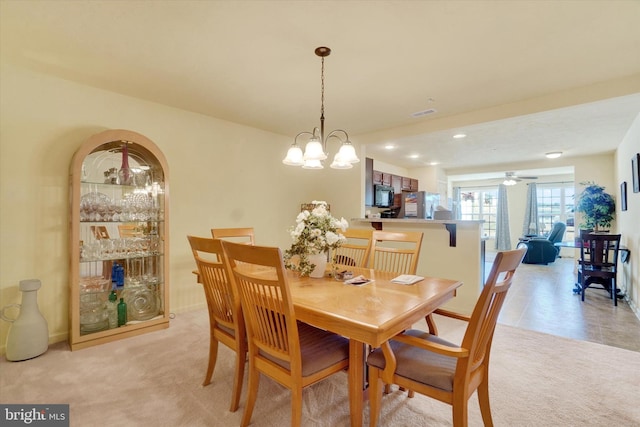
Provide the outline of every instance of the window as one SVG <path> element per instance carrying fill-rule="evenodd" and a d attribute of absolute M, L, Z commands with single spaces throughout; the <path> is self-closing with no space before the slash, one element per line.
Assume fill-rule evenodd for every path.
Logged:
<path fill-rule="evenodd" d="M 460 191 L 461 220 L 484 220 L 483 227 L 483 237 L 495 238 L 496 226 L 498 188 L 461 188 Z"/>
<path fill-rule="evenodd" d="M 573 181 L 560 183 L 537 184 L 538 220 L 541 234 L 549 233 L 556 222 L 564 222 L 567 226 L 567 233 L 573 233 L 574 229 L 574 198 L 575 190 Z M 565 240 L 569 240 L 574 237 L 566 235 Z"/>

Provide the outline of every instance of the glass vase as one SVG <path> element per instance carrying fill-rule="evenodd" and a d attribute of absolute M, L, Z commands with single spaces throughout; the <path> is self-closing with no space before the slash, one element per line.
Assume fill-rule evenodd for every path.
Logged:
<path fill-rule="evenodd" d="M 126 142 L 122 149 L 122 162 L 120 170 L 118 172 L 118 181 L 120 185 L 133 185 L 134 176 L 133 172 L 129 166 L 128 146 Z"/>

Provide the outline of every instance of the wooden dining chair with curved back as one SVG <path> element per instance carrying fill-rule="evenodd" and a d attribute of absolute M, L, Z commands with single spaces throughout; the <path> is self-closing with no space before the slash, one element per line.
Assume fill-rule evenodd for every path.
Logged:
<path fill-rule="evenodd" d="M 238 407 L 241 393 L 247 354 L 246 330 L 240 302 L 235 295 L 231 287 L 228 265 L 225 261 L 223 248 L 220 240 L 193 236 L 187 236 L 192 249 L 197 266 L 199 281 L 203 286 L 207 303 L 210 325 L 210 335 L 209 360 L 203 386 L 210 384 L 216 363 L 218 350 L 218 342 L 222 343 L 236 352 L 236 362 L 234 382 L 231 400 L 230 411 L 235 412 Z"/>
<path fill-rule="evenodd" d="M 333 256 L 335 264 L 347 267 L 360 267 L 365 268 L 368 264 L 371 247 L 373 228 L 366 229 L 348 228 L 343 234 L 348 240 L 337 248 Z"/>
<path fill-rule="evenodd" d="M 429 333 L 418 330 L 407 330 L 385 343 L 368 356 L 367 363 L 369 368 L 370 392 L 370 426 L 376 426 L 381 408 L 381 383 L 393 383 L 448 404 L 452 406 L 453 426 L 468 426 L 468 399 L 477 390 L 482 418 L 485 426 L 493 426 L 489 400 L 489 359 L 492 341 L 498 316 L 512 282 L 514 274 L 526 253 L 526 247 L 512 251 L 498 252 L 487 280 L 471 315 L 467 316 L 439 309 L 434 313 L 469 322 L 460 347 L 437 336 L 437 332 L 430 327 Z"/>
<path fill-rule="evenodd" d="M 265 375 L 291 390 L 291 426 L 300 426 L 302 414 L 302 389 L 348 367 L 349 347 L 348 340 L 343 337 L 296 320 L 280 248 L 247 245 L 224 241 L 222 242 L 233 277 L 233 286 L 241 301 L 246 322 L 249 348 L 249 366 L 248 395 L 241 426 L 249 425 L 257 396 L 260 373 Z"/>
<path fill-rule="evenodd" d="M 212 238 L 223 239 L 238 242 L 242 242 L 247 244 L 254 245 L 255 243 L 254 232 L 254 227 L 245 227 L 241 228 L 211 228 Z"/>
<path fill-rule="evenodd" d="M 408 231 L 389 231 L 375 230 L 372 234 L 372 240 L 369 267 L 377 270 L 391 272 L 401 274 L 416 274 L 417 267 L 423 236 L 423 232 Z"/>

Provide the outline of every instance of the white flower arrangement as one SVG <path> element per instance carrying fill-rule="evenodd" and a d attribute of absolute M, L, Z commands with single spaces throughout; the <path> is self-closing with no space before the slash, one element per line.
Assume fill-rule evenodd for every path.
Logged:
<path fill-rule="evenodd" d="M 293 243 L 289 249 L 285 251 L 284 258 L 286 268 L 300 272 L 302 276 L 309 275 L 316 266 L 309 262 L 308 255 L 326 253 L 331 249 L 335 250 L 347 240 L 341 232 L 345 232 L 349 225 L 343 217 L 339 220 L 331 215 L 327 209 L 327 203 L 323 201 L 313 201 L 314 208 L 310 211 L 305 209 L 296 217 L 296 225 L 289 230 Z M 292 257 L 296 255 L 300 258 L 298 263 L 291 262 Z"/>

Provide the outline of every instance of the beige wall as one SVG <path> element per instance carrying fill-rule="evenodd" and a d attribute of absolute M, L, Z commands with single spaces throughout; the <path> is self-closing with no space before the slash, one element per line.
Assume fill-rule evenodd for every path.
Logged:
<path fill-rule="evenodd" d="M 291 142 L 291 138 L 78 84 L 23 69 L 2 58 L 0 89 L 0 306 L 20 302 L 19 280 L 30 278 L 41 278 L 43 285 L 38 294 L 39 306 L 48 322 L 52 342 L 66 339 L 68 324 L 68 170 L 72 155 L 87 137 L 104 129 L 123 128 L 142 133 L 154 141 L 167 157 L 170 169 L 171 201 L 170 250 L 171 312 L 178 312 L 205 305 L 203 294 L 192 277 L 193 262 L 186 240 L 186 234 L 207 235 L 211 226 L 255 226 L 258 244 L 287 247 L 289 243 L 288 229 L 293 223 L 301 203 L 315 199 L 328 200 L 335 216 L 361 217 L 364 209 L 362 186 L 364 178 L 363 163 L 348 171 L 310 171 L 285 166 L 280 162 Z M 625 265 L 625 279 L 636 307 L 638 302 L 640 232 L 637 223 L 640 212 L 640 194 L 631 192 L 630 155 L 639 151 L 640 127 L 637 120 L 615 156 L 586 158 L 576 170 L 576 180 L 594 180 L 613 192 L 622 180 L 627 180 L 629 211 L 618 215 L 619 228 L 634 257 L 629 265 Z M 0 320 L 0 352 L 5 344 L 9 323 Z M 364 160 L 364 150 L 355 143 Z"/>
<path fill-rule="evenodd" d="M 631 256 L 628 264 L 622 264 L 622 277 L 618 276 L 620 287 L 626 290 L 630 304 L 640 318 L 640 193 L 634 193 L 631 169 L 631 158 L 640 152 L 640 115 L 639 113 L 617 151 L 615 158 L 616 171 L 615 175 L 616 193 L 616 207 L 617 231 L 621 233 L 622 244 L 627 246 L 630 250 Z M 620 211 L 620 186 L 621 182 L 627 182 L 627 211 Z"/>
<path fill-rule="evenodd" d="M 311 171 L 283 165 L 282 161 L 293 137 L 278 135 L 51 77 L 14 66 L 3 58 L 0 83 L 0 306 L 20 302 L 19 280 L 38 277 L 43 283 L 38 295 L 39 307 L 48 322 L 51 342 L 66 339 L 68 324 L 68 172 L 72 155 L 87 137 L 105 129 L 120 128 L 139 132 L 153 140 L 165 154 L 170 168 L 170 274 L 171 312 L 178 312 L 205 305 L 204 297 L 191 272 L 194 264 L 186 238 L 187 234 L 208 236 L 211 226 L 255 226 L 257 243 L 287 248 L 290 242 L 288 228 L 293 225 L 301 203 L 313 200 L 328 200 L 335 216 L 362 217 L 363 206 L 361 185 L 364 175 L 359 163 L 354 169 Z M 0 351 L 4 347 L 9 323 L 0 320 Z"/>

